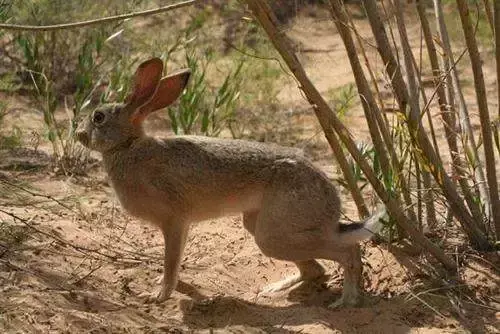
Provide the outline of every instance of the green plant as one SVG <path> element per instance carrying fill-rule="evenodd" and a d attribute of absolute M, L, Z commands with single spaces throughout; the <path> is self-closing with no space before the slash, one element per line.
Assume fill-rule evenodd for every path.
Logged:
<path fill-rule="evenodd" d="M 327 94 L 329 98 L 332 102 L 335 107 L 335 110 L 339 118 L 343 118 L 349 111 L 353 106 L 356 101 L 358 95 L 355 84 L 349 82 L 349 84 L 342 86 L 338 88 L 329 90 Z"/>
<path fill-rule="evenodd" d="M 230 124 L 235 122 L 235 111 L 238 106 L 240 94 L 240 90 L 242 81 L 241 71 L 245 61 L 240 60 L 235 69 L 229 72 L 225 78 L 222 84 L 216 91 L 214 100 L 211 108 L 206 111 L 202 118 L 202 126 L 201 131 L 207 135 L 214 136 L 218 136 L 226 125 L 231 129 Z"/>
<path fill-rule="evenodd" d="M 295 142 L 291 128 L 290 117 L 280 110 L 280 103 L 278 96 L 282 86 L 289 77 L 285 76 L 283 70 L 277 61 L 276 55 L 270 46 L 268 41 L 264 41 L 261 35 L 253 32 L 257 37 L 253 48 L 246 48 L 244 56 L 245 65 L 241 72 L 244 79 L 241 83 L 239 108 L 235 112 L 234 121 L 230 122 L 229 126 L 233 137 L 238 138 L 246 137 L 262 141 L 276 141 L 288 144 Z M 233 62 L 243 56 L 240 51 L 234 51 L 230 56 Z M 258 58 L 250 55 L 257 54 Z"/>
<path fill-rule="evenodd" d="M 486 46 L 491 45 L 494 38 L 494 34 L 488 23 L 487 17 L 485 12 L 481 10 L 480 1 L 474 1 L 467 1 L 470 8 L 470 18 L 475 26 L 475 37 L 478 42 Z M 451 40 L 455 43 L 463 43 L 464 37 L 462 30 L 462 26 L 459 15 L 457 15 L 456 0 L 451 1 L 443 1 L 446 5 L 444 9 L 444 17 L 445 23 L 448 29 Z"/>
<path fill-rule="evenodd" d="M 64 174 L 80 173 L 84 171 L 85 162 L 88 157 L 88 153 L 81 147 L 77 145 L 73 135 L 76 128 L 76 120 L 84 103 L 82 103 L 84 86 L 80 86 L 82 82 L 77 80 L 77 94 L 75 94 L 75 106 L 71 109 L 66 109 L 68 118 L 66 127 L 61 126 L 55 116 L 58 106 L 57 93 L 54 82 L 41 72 L 29 71 L 35 91 L 34 97 L 43 113 L 43 117 L 46 130 L 46 136 L 52 145 L 55 165 L 57 170 L 61 170 Z M 83 85 L 87 84 L 83 82 Z"/>
<path fill-rule="evenodd" d="M 19 127 L 15 126 L 9 131 L 3 130 L 3 122 L 5 117 L 7 113 L 7 105 L 4 101 L 0 101 L 0 149 L 9 149 L 17 147 L 21 145 L 22 137 L 22 131 Z"/>
<path fill-rule="evenodd" d="M 0 22 L 5 22 L 9 17 L 10 19 L 10 10 L 13 4 L 13 2 L 11 1 L 0 0 Z M 0 31 L 0 36 L 1 36 L 5 33 L 2 31 Z"/>
<path fill-rule="evenodd" d="M 0 101 L 0 124 L 1 126 L 7 113 L 7 103 L 3 101 Z"/>
<path fill-rule="evenodd" d="M 52 144 L 55 168 L 67 174 L 82 172 L 88 154 L 75 141 L 73 136 L 77 121 L 86 107 L 92 103 L 96 103 L 95 95 L 107 95 L 100 88 L 103 84 L 102 73 L 111 67 L 111 72 L 125 62 L 121 61 L 128 54 L 118 51 L 119 46 L 112 43 L 116 30 L 122 23 L 108 25 L 104 25 L 87 29 L 67 30 L 35 33 L 29 32 L 14 32 L 11 37 L 17 47 L 8 51 L 16 53 L 11 58 L 18 59 L 23 70 L 22 75 L 23 83 L 43 114 L 43 120 L 46 128 L 45 135 Z M 10 15 L 11 21 L 34 25 L 81 20 L 90 17 L 105 14 L 114 14 L 116 11 L 134 7 L 142 1 L 128 1 L 124 4 L 113 0 L 109 0 L 105 4 L 74 1 L 50 0 L 35 1 L 21 1 L 13 3 L 6 15 Z M 66 119 L 63 124 L 56 115 L 61 109 L 66 111 Z M 116 95 L 122 95 L 120 90 L 115 90 Z M 64 103 L 64 108 L 59 107 Z"/>
<path fill-rule="evenodd" d="M 22 131 L 18 126 L 14 126 L 11 131 L 10 134 L 0 136 L 0 148 L 12 149 L 13 148 L 21 146 L 22 140 Z"/>
<path fill-rule="evenodd" d="M 214 88 L 209 85 L 207 77 L 207 72 L 213 63 L 213 59 L 211 53 L 205 54 L 203 58 L 192 52 L 186 52 L 186 59 L 188 66 L 191 70 L 191 76 L 190 83 L 179 99 L 179 103 L 177 107 L 167 109 L 174 133 L 181 133 L 185 134 L 200 133 L 209 136 L 218 136 L 234 119 L 240 96 L 240 88 L 242 80 L 241 71 L 244 64 L 242 60 L 237 64 L 235 69 L 229 71 L 220 86 Z"/>
<path fill-rule="evenodd" d="M 191 134 L 200 116 L 208 113 L 204 110 L 208 108 L 205 95 L 207 90 L 206 74 L 208 62 L 203 63 L 199 61 L 195 54 L 186 53 L 186 58 L 187 64 L 191 71 L 190 83 L 180 97 L 178 107 L 172 108 L 168 108 L 168 114 L 171 121 L 172 128 L 175 134 L 183 133 L 186 134 Z"/>
<path fill-rule="evenodd" d="M 354 177 L 355 183 L 361 183 L 359 187 L 361 190 L 366 187 L 369 183 L 365 177 L 359 165 L 356 161 L 351 158 L 348 159 L 348 163 Z M 376 156 L 376 152 L 372 145 L 360 141 L 357 145 L 359 151 L 362 157 L 369 160 L 375 164 Z M 340 184 L 348 189 L 347 183 L 342 178 L 339 181 Z M 380 176 L 380 168 L 376 168 L 378 171 L 377 176 Z M 378 161 L 376 164 L 378 165 Z"/>

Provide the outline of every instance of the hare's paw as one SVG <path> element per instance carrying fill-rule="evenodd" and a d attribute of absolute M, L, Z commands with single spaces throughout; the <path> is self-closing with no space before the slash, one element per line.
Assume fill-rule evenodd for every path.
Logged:
<path fill-rule="evenodd" d="M 342 296 L 328 306 L 328 308 L 333 309 L 350 308 L 360 306 L 362 302 L 362 300 L 361 296 L 352 296 L 342 295 Z"/>
<path fill-rule="evenodd" d="M 336 300 L 332 303 L 328 305 L 328 308 L 333 309 L 339 309 L 344 307 L 344 297 L 342 296 Z"/>
<path fill-rule="evenodd" d="M 296 274 L 296 275 L 291 276 L 284 279 L 280 281 L 276 282 L 270 284 L 265 286 L 260 292 L 259 295 L 264 295 L 278 292 L 289 288 L 293 286 L 302 281 L 303 281 L 302 277 L 300 275 Z"/>
<path fill-rule="evenodd" d="M 153 293 L 143 293 L 139 295 L 139 298 L 143 300 L 145 304 L 146 303 L 161 303 L 167 300 L 170 296 L 174 288 L 170 288 L 164 286 L 157 291 Z"/>
<path fill-rule="evenodd" d="M 163 287 L 165 288 L 160 289 L 156 294 L 155 300 L 153 300 L 157 303 L 161 303 L 168 299 L 170 296 L 173 290 L 174 289 L 170 289 L 167 287 Z"/>

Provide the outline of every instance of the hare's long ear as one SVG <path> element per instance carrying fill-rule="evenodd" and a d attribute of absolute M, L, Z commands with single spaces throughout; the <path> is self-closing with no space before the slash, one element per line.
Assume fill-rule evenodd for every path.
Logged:
<path fill-rule="evenodd" d="M 140 64 L 135 73 L 133 87 L 131 92 L 124 101 L 132 110 L 136 110 L 148 102 L 154 95 L 159 85 L 163 69 L 163 63 L 161 59 L 157 58 L 153 58 Z"/>
<path fill-rule="evenodd" d="M 147 103 L 136 109 L 132 116 L 132 120 L 134 124 L 138 125 L 151 113 L 155 111 L 166 107 L 173 103 L 181 94 L 188 82 L 191 73 L 189 69 L 184 69 L 175 72 L 163 78 L 162 78 L 154 95 Z"/>

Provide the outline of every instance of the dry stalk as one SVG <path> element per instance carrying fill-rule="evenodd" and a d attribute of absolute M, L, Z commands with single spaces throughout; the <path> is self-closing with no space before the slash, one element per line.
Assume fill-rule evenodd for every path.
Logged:
<path fill-rule="evenodd" d="M 472 215 L 476 221 L 482 221 L 482 215 L 479 206 L 475 200 L 467 180 L 465 173 L 465 164 L 459 153 L 458 143 L 455 129 L 456 127 L 454 113 L 454 103 L 446 96 L 445 86 L 441 84 L 440 76 L 442 71 L 439 66 L 439 62 L 437 52 L 434 44 L 430 27 L 425 11 L 425 8 L 422 2 L 417 2 L 417 10 L 423 30 L 427 51 L 431 65 L 434 83 L 436 90 L 438 99 L 438 103 L 441 113 L 440 113 L 444 123 L 445 134 L 452 160 L 453 173 L 457 176 L 460 186 Z"/>
<path fill-rule="evenodd" d="M 497 104 L 498 106 L 498 112 L 497 116 L 500 120 L 500 1 L 494 1 L 494 18 L 495 30 L 494 28 L 495 36 L 496 58 L 497 78 L 497 88 L 498 92 L 497 96 L 498 100 Z"/>
<path fill-rule="evenodd" d="M 341 36 L 345 46 L 350 61 L 366 119 L 368 124 L 371 137 L 375 148 L 379 154 L 381 161 L 381 165 L 384 175 L 389 175 L 393 169 L 401 188 L 410 220 L 415 224 L 417 220 L 414 212 L 408 185 L 402 174 L 402 169 L 393 147 L 394 146 L 387 127 L 387 123 L 381 114 L 383 114 L 376 102 L 367 80 L 364 74 L 349 27 L 353 22 L 345 10 L 337 14 L 332 11 L 332 17 Z M 404 231 L 399 231 L 401 238 L 405 236 Z M 367 67 L 371 69 L 370 64 L 365 57 Z M 391 161 L 387 155 L 387 151 L 391 155 Z"/>
<path fill-rule="evenodd" d="M 53 202 L 66 209 L 69 211 L 73 211 L 73 209 L 64 203 L 60 200 L 50 195 L 48 195 L 36 192 L 16 184 L 11 182 L 4 179 L 0 179 L 0 183 L 2 183 L 12 188 L 14 188 L 21 191 L 26 193 L 34 197 L 39 197 L 47 199 L 49 201 Z"/>
<path fill-rule="evenodd" d="M 333 133 L 331 126 L 333 126 L 339 137 L 360 167 L 379 196 L 386 205 L 391 217 L 406 230 L 413 239 L 416 242 L 438 259 L 446 268 L 451 269 L 457 268 L 455 262 L 439 248 L 429 240 L 411 224 L 408 223 L 407 218 L 402 210 L 400 203 L 389 195 L 380 181 L 375 175 L 372 169 L 361 155 L 350 135 L 349 132 L 333 112 L 308 77 L 295 54 L 289 42 L 284 38 L 283 33 L 277 29 L 277 20 L 272 11 L 267 1 L 263 0 L 247 0 L 246 2 L 256 18 L 260 23 L 268 35 L 273 44 L 281 55 L 286 63 L 301 85 L 300 87 L 309 100 L 312 105 L 316 115 L 319 120 L 327 138 Z M 342 6 L 336 1 L 331 2 Z"/>
<path fill-rule="evenodd" d="M 425 93 L 422 87 L 420 72 L 416 75 L 417 70 L 416 61 L 411 48 L 408 37 L 406 26 L 403 15 L 404 11 L 400 1 L 394 1 L 395 14 L 404 57 L 404 64 L 406 68 L 407 78 L 409 87 L 410 97 L 418 107 L 419 97 L 419 88 L 420 86 L 424 99 L 424 104 L 426 99 Z M 428 220 L 428 224 L 432 226 L 436 224 L 435 208 L 433 201 L 433 194 L 431 190 L 431 178 L 429 173 L 424 169 L 421 174 L 426 190 L 424 195 Z M 427 117 L 431 132 L 434 141 L 434 145 L 437 155 L 439 155 L 438 146 L 436 144 L 435 133 L 432 118 L 428 112 Z M 416 167 L 418 164 L 418 159 L 416 162 Z M 421 181 L 418 178 L 417 183 Z"/>
<path fill-rule="evenodd" d="M 476 41 L 475 36 L 475 31 L 469 17 L 470 14 L 466 0 L 457 0 L 457 4 L 461 20 L 465 38 L 471 62 L 473 73 L 476 97 L 481 125 L 481 131 L 485 155 L 486 173 L 487 181 L 489 189 L 489 196 L 493 221 L 495 227 L 497 239 L 500 239 L 500 199 L 498 191 L 498 186 L 496 172 L 496 162 L 493 145 L 492 131 L 486 94 L 486 90 L 482 68 L 482 61 Z"/>
<path fill-rule="evenodd" d="M 392 79 L 392 83 L 401 112 L 406 119 L 409 130 L 414 144 L 421 154 L 421 157 L 431 172 L 437 184 L 441 187 L 453 210 L 453 213 L 466 232 L 472 244 L 479 249 L 488 249 L 491 247 L 488 240 L 466 208 L 453 182 L 444 170 L 442 161 L 435 151 L 430 141 L 421 124 L 420 113 L 419 109 L 414 100 L 410 99 L 407 87 L 404 81 L 399 67 L 395 59 L 382 21 L 375 0 L 365 0 L 366 11 L 378 48 L 379 53 L 384 62 L 386 70 Z"/>
<path fill-rule="evenodd" d="M 129 251 L 120 252 L 115 248 L 107 247 L 109 248 L 104 248 L 111 252 L 111 254 L 106 253 L 101 250 L 103 247 L 89 248 L 84 246 L 74 244 L 52 233 L 44 231 L 32 224 L 30 220 L 25 219 L 11 212 L 1 209 L 0 212 L 10 217 L 26 226 L 36 232 L 55 241 L 60 245 L 70 248 L 84 255 L 85 257 L 92 258 L 99 260 L 106 258 L 111 262 L 134 263 L 140 263 L 145 260 L 160 260 L 160 258 L 152 257 L 146 254 L 137 252 Z M 131 256 L 127 256 L 124 254 L 131 254 Z"/>
<path fill-rule="evenodd" d="M 332 15 L 337 28 L 346 48 L 347 53 L 353 72 L 363 108 L 373 143 L 380 159 L 381 166 L 384 176 L 390 175 L 392 171 L 387 152 L 379 128 L 385 128 L 385 123 L 377 122 L 375 114 L 380 116 L 382 114 L 371 91 L 369 84 L 364 75 L 362 67 L 358 57 L 353 38 L 348 27 L 349 21 L 346 12 L 336 13 L 332 11 Z M 416 218 L 412 208 L 411 199 L 408 192 L 406 197 L 409 201 L 407 205 L 410 209 L 408 212 L 413 223 L 416 224 Z M 404 183 L 404 178 L 401 178 L 401 182 Z"/>
<path fill-rule="evenodd" d="M 500 1 L 494 1 L 494 13 L 495 35 L 496 53 L 495 51 L 496 57 L 497 79 L 497 94 L 498 102 L 497 100 L 498 110 L 497 116 L 500 121 Z M 497 240 L 500 240 L 498 237 L 497 235 Z"/>
<path fill-rule="evenodd" d="M 328 135 L 329 139 L 328 140 L 338 163 L 341 169 L 352 197 L 358 210 L 358 214 L 360 218 L 363 218 L 369 216 L 369 212 L 367 208 L 364 200 L 353 173 L 348 163 L 347 159 L 338 139 L 333 130 L 332 133 Z"/>
<path fill-rule="evenodd" d="M 4 23 L 0 23 L 0 29 L 18 31 L 52 31 L 84 27 L 98 24 L 111 23 L 109 22 L 121 21 L 132 18 L 149 16 L 165 12 L 195 4 L 198 0 L 189 0 L 153 9 L 141 11 L 101 18 L 78 22 L 42 26 L 22 25 Z"/>
<path fill-rule="evenodd" d="M 441 0 L 434 0 L 434 7 L 437 24 L 440 37 L 444 50 L 443 61 L 446 73 L 450 72 L 450 76 L 446 75 L 445 78 L 451 78 L 451 85 L 447 85 L 448 91 L 452 88 L 455 96 L 457 97 L 460 125 L 462 133 L 462 138 L 465 138 L 465 144 L 468 152 L 470 152 L 475 163 L 474 170 L 475 182 L 478 187 L 481 200 L 485 207 L 485 215 L 489 218 L 490 204 L 482 159 L 478 154 L 474 131 L 471 125 L 468 110 L 462 90 L 456 67 L 455 62 L 447 29 L 444 19 L 444 15 Z M 449 91 L 448 96 L 449 103 L 452 103 L 453 94 Z"/>
<path fill-rule="evenodd" d="M 494 26 L 494 20 L 493 15 L 492 8 L 489 2 L 489 0 L 483 0 L 484 7 L 485 9 L 486 17 L 490 26 L 490 27 L 493 32 L 495 31 Z M 494 0 L 495 5 L 499 1 Z"/>
<path fill-rule="evenodd" d="M 410 190 L 408 185 L 409 183 L 402 177 L 403 167 L 395 150 L 394 142 L 389 132 L 389 121 L 384 111 L 386 110 L 383 100 L 381 96 L 376 77 L 366 53 L 364 46 L 364 42 L 368 44 L 368 42 L 363 40 L 356 27 L 351 16 L 346 10 L 347 18 L 349 22 L 348 27 L 352 30 L 359 46 L 359 50 L 362 56 L 371 81 L 373 86 L 375 96 L 379 104 L 379 112 L 374 113 L 381 134 L 391 159 L 392 167 L 400 177 L 398 179 L 401 190 L 410 215 L 410 219 L 417 222 L 417 217 L 413 211 Z M 432 216 L 428 221 L 435 221 L 435 215 L 431 215 L 435 211 L 432 203 L 429 207 L 428 213 Z M 431 195 L 427 198 L 431 201 L 432 195 L 431 191 L 426 193 Z M 424 172 L 424 176 L 430 179 L 427 172 Z M 403 236 L 402 230 L 399 228 L 398 232 Z"/>

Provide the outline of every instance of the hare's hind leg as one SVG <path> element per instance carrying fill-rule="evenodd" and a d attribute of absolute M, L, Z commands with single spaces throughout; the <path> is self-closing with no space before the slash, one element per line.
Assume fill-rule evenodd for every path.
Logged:
<path fill-rule="evenodd" d="M 358 245 L 354 245 L 341 250 L 335 249 L 329 258 L 340 263 L 344 271 L 344 278 L 342 296 L 336 301 L 329 305 L 330 308 L 337 308 L 345 306 L 349 307 L 358 306 L 362 301 L 362 265 L 360 249 Z"/>
<path fill-rule="evenodd" d="M 270 293 L 284 290 L 304 281 L 311 281 L 323 276 L 325 272 L 324 268 L 319 263 L 313 259 L 309 260 L 293 262 L 299 268 L 299 273 L 286 278 L 280 281 L 267 285 L 262 289 L 261 293 Z M 255 236 L 255 231 L 259 213 L 259 211 L 243 212 L 243 225 L 251 234 Z"/>
<path fill-rule="evenodd" d="M 249 211 L 243 213 L 243 224 L 245 229 L 253 236 L 255 235 L 255 231 L 257 220 L 259 213 L 259 211 Z"/>
<path fill-rule="evenodd" d="M 315 259 L 322 258 L 324 245 L 329 244 L 335 220 L 338 219 L 340 205 L 334 188 L 322 175 L 318 175 L 308 166 L 292 163 L 284 162 L 280 165 L 270 186 L 266 189 L 259 214 L 251 217 L 255 220 L 245 224 L 253 226 L 256 243 L 265 255 L 281 260 L 293 262 L 300 272 L 281 281 L 266 286 L 262 292 L 274 292 L 286 289 L 302 281 L 312 281 L 324 276 L 325 270 Z"/>

